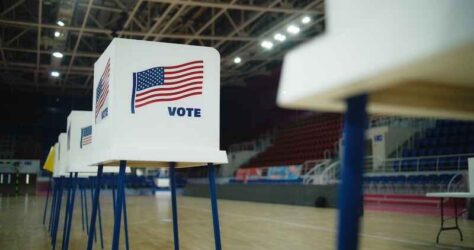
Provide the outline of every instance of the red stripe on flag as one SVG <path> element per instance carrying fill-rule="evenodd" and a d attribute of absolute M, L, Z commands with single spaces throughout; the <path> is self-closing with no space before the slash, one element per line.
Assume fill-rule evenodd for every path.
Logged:
<path fill-rule="evenodd" d="M 139 108 L 145 106 L 149 104 L 155 103 L 157 102 L 172 101 L 181 99 L 192 96 L 196 95 L 200 95 L 203 93 L 201 92 L 193 92 L 195 93 L 190 93 L 185 95 L 172 98 L 162 99 L 155 99 L 151 100 L 148 102 L 137 105 L 134 107 Z"/>
<path fill-rule="evenodd" d="M 179 91 L 166 93 L 162 93 L 149 95 L 145 97 L 137 99 L 136 101 L 137 103 L 140 102 L 150 99 L 154 97 L 165 96 L 169 96 L 181 94 L 189 91 L 200 90 L 202 90 L 202 88 L 200 85 L 199 87 L 195 87 L 186 89 Z"/>
<path fill-rule="evenodd" d="M 202 81 L 192 81 L 194 82 L 187 83 L 180 86 L 173 87 L 167 88 L 164 87 L 160 88 L 156 88 L 141 92 L 135 95 L 138 97 L 151 93 L 156 92 L 163 91 L 174 90 L 179 89 L 185 87 L 197 85 L 201 85 L 202 83 Z"/>
<path fill-rule="evenodd" d="M 167 66 L 163 68 L 165 69 L 174 69 L 186 66 L 193 64 L 201 63 L 202 65 L 203 61 L 201 60 L 196 60 L 198 61 L 193 61 L 186 63 L 178 65 L 172 66 Z"/>

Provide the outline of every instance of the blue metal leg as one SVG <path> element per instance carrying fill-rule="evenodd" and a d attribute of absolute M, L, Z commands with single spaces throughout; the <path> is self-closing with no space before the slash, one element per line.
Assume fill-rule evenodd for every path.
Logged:
<path fill-rule="evenodd" d="M 63 185 L 65 181 L 64 179 L 66 179 L 64 177 L 60 177 L 60 182 L 58 194 L 57 203 L 57 207 L 55 213 L 55 218 L 53 227 L 52 240 L 52 249 L 55 250 L 56 248 L 57 231 L 58 229 L 60 217 L 61 208 L 63 189 Z"/>
<path fill-rule="evenodd" d="M 175 250 L 179 250 L 179 244 L 178 213 L 177 209 L 176 192 L 175 169 L 176 163 L 174 162 L 170 162 L 169 165 L 169 174 L 171 190 L 172 211 L 173 223 L 174 243 L 174 248 Z"/>
<path fill-rule="evenodd" d="M 99 222 L 99 227 L 100 233 L 99 231 L 101 243 L 101 248 L 104 249 L 103 237 L 102 228 L 101 212 L 100 207 L 100 196 L 97 202 L 97 210 Z M 94 190 L 95 192 L 97 185 L 97 183 L 92 177 L 91 182 L 91 193 L 92 205 L 94 202 Z M 97 242 L 97 234 L 96 229 L 94 229 L 94 241 Z M 94 228 L 95 228 L 95 224 L 94 223 Z M 100 186 L 99 187 L 100 189 Z"/>
<path fill-rule="evenodd" d="M 85 229 L 85 224 L 84 220 L 85 222 L 84 207 L 84 199 L 82 189 L 82 184 L 83 186 L 82 180 L 79 180 L 79 187 L 81 203 L 81 214 L 82 230 L 84 233 Z M 87 231 L 86 233 L 88 233 Z"/>
<path fill-rule="evenodd" d="M 64 221 L 63 231 L 62 244 L 62 249 L 65 250 L 67 230 L 68 226 L 70 213 L 71 207 L 70 208 L 71 200 L 71 185 L 73 174 L 74 173 L 70 173 L 69 176 L 69 178 L 65 180 L 65 187 L 67 188 L 67 192 L 66 207 Z"/>
<path fill-rule="evenodd" d="M 83 189 L 84 203 L 84 207 L 86 226 L 86 230 L 88 233 L 90 229 L 89 224 L 88 210 L 87 195 L 87 184 L 86 180 L 84 180 L 84 184 L 85 184 Z"/>
<path fill-rule="evenodd" d="M 63 249 L 68 249 L 70 236 L 72 221 L 74 208 L 75 200 L 76 186 L 78 173 L 76 172 L 74 175 L 74 177 L 71 182 L 71 186 L 70 188 L 72 189 L 71 193 L 70 208 L 67 226 L 67 229 L 65 239 L 63 246 Z"/>
<path fill-rule="evenodd" d="M 338 196 L 339 216 L 337 242 L 338 250 L 353 250 L 358 249 L 359 221 L 359 217 L 361 213 L 362 201 L 362 177 L 363 173 L 364 143 L 364 132 L 366 128 L 367 118 L 366 108 L 367 96 L 362 95 L 347 99 L 347 109 L 344 124 L 344 149 L 342 161 L 342 165 L 341 182 Z"/>
<path fill-rule="evenodd" d="M 47 210 L 48 205 L 49 201 L 50 192 L 51 186 L 51 177 L 48 182 L 47 196 L 46 199 L 44 211 L 43 218 L 43 225 L 45 225 Z"/>
<path fill-rule="evenodd" d="M 112 191 L 113 208 L 114 216 L 115 218 L 115 210 L 116 202 L 115 204 L 116 198 L 116 186 L 115 188 L 116 183 L 115 178 L 113 174 L 111 174 Z"/>
<path fill-rule="evenodd" d="M 213 221 L 213 225 L 215 242 L 215 249 L 217 250 L 221 250 L 221 242 L 220 233 L 219 218 L 218 214 L 217 197 L 216 191 L 215 176 L 215 168 L 213 164 L 209 162 L 208 167 L 209 187 L 211 203 Z"/>
<path fill-rule="evenodd" d="M 57 178 L 53 178 L 53 195 L 52 199 L 50 215 L 49 222 L 48 231 L 51 232 L 51 228 L 52 226 L 54 211 L 56 203 L 57 193 Z M 50 232 L 50 237 L 51 235 L 51 233 Z"/>
<path fill-rule="evenodd" d="M 89 179 L 90 180 L 90 184 L 91 188 L 90 187 L 91 199 L 91 204 L 93 204 L 94 200 L 94 188 L 93 190 L 94 184 L 94 180 L 91 176 Z M 94 241 L 97 242 L 97 234 L 96 229 L 94 224 Z"/>
<path fill-rule="evenodd" d="M 102 223 L 101 212 L 100 201 L 100 197 L 97 201 L 98 213 L 99 224 L 100 236 L 101 244 L 101 248 L 104 249 L 104 245 L 103 232 Z M 100 186 L 99 184 L 99 188 L 100 190 Z"/>
<path fill-rule="evenodd" d="M 126 205 L 126 201 L 125 188 L 123 191 L 123 208 L 124 224 L 125 236 L 126 250 L 129 250 L 129 245 L 128 228 L 128 223 L 127 214 Z"/>
<path fill-rule="evenodd" d="M 112 250 L 118 250 L 119 248 L 120 231 L 121 225 L 121 218 L 123 205 L 125 174 L 126 165 L 126 161 L 120 161 L 120 168 L 117 183 L 117 197 L 115 206 L 114 221 L 114 227 L 112 245 Z"/>
<path fill-rule="evenodd" d="M 97 215 L 98 206 L 100 191 L 101 180 L 103 173 L 103 165 L 99 165 L 98 167 L 96 180 L 97 184 L 95 186 L 95 193 L 92 198 L 93 198 L 93 201 L 91 215 L 91 219 L 89 231 L 88 236 L 88 241 L 87 250 L 91 250 L 93 246 L 93 238 L 95 234 L 96 217 Z"/>

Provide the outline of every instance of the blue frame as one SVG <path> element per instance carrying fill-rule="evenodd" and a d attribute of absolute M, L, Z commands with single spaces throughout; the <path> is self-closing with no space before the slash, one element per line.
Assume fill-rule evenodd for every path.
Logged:
<path fill-rule="evenodd" d="M 363 164 L 364 150 L 365 146 L 364 141 L 364 133 L 367 126 L 367 115 L 366 110 L 367 98 L 366 94 L 346 99 L 347 105 L 347 110 L 344 122 L 344 130 L 343 138 L 344 144 L 341 173 L 341 182 L 338 195 L 339 219 L 338 224 L 337 247 L 338 250 L 353 250 L 358 249 L 359 241 L 359 230 L 360 226 L 359 219 L 363 211 L 363 197 L 362 186 Z"/>

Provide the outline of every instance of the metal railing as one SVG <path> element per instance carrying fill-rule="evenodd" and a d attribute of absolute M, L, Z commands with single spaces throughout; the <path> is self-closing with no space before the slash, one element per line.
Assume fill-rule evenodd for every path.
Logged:
<path fill-rule="evenodd" d="M 413 118 L 403 117 L 392 117 L 376 116 L 372 116 L 369 122 L 369 126 L 370 128 L 377 127 L 389 126 L 394 127 L 403 127 L 420 128 L 424 129 L 425 128 L 434 126 L 436 120 L 434 119 Z"/>
<path fill-rule="evenodd" d="M 384 160 L 381 164 L 374 169 L 373 167 L 366 166 L 366 172 L 398 172 L 429 171 L 458 170 L 467 169 L 467 157 L 474 157 L 474 153 L 470 153 L 468 154 L 455 154 L 451 155 L 431 156 L 410 157 L 392 158 Z"/>

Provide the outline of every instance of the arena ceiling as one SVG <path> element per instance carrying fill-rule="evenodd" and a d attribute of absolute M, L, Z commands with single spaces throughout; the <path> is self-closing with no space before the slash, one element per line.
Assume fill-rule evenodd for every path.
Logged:
<path fill-rule="evenodd" d="M 264 74 L 279 66 L 285 52 L 290 48 L 324 31 L 324 1 L 298 0 L 139 0 L 3 0 L 0 4 L 0 86 L 12 89 L 23 89 L 37 91 L 55 90 L 87 94 L 91 94 L 92 82 L 93 64 L 108 45 L 113 37 L 117 37 L 196 45 L 212 46 L 220 51 L 222 58 L 222 84 L 243 84 L 242 79 L 258 74 Z M 298 28 L 297 32 L 288 31 L 289 25 L 294 25 Z M 53 52 L 61 52 L 61 58 L 55 57 Z M 267 44 L 262 46 L 263 41 L 272 42 L 272 47 Z M 275 37 L 279 32 L 285 39 L 281 37 Z M 56 77 L 52 76 L 52 72 L 57 72 Z M 63 22 L 61 27 L 57 21 Z M 305 16 L 307 21 L 301 21 Z"/>

